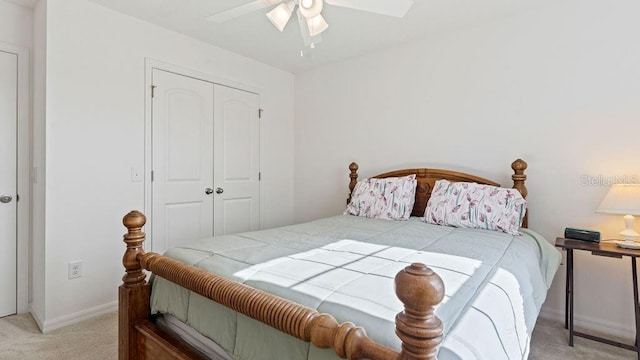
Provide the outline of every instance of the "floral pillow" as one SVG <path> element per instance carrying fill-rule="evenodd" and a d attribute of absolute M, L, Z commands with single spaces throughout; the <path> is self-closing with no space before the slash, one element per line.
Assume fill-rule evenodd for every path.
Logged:
<path fill-rule="evenodd" d="M 403 177 L 394 177 L 379 179 L 375 178 L 365 179 L 357 182 L 352 194 L 351 200 L 343 214 L 347 214 L 371 218 L 394 220 L 406 220 L 410 217 L 415 201 L 415 192 L 417 183 L 415 174 Z"/>
<path fill-rule="evenodd" d="M 500 231 L 514 235 L 520 235 L 519 230 L 526 212 L 527 203 L 518 190 L 474 183 L 464 182 L 452 182 L 445 180 L 437 180 L 425 211 L 424 221 L 430 223 L 449 226 Z"/>

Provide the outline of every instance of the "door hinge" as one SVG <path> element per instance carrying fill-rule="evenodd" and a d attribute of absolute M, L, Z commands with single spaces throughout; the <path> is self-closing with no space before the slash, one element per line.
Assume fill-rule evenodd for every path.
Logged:
<path fill-rule="evenodd" d="M 155 181 L 154 180 L 154 172 L 152 169 L 151 174 L 151 182 Z"/>
<path fill-rule="evenodd" d="M 158 86 L 152 85 L 151 86 L 151 97 L 154 98 L 155 94 L 155 88 Z"/>
<path fill-rule="evenodd" d="M 261 181 L 261 172 L 259 172 L 259 176 L 258 177 L 259 179 L 257 180 Z"/>
<path fill-rule="evenodd" d="M 20 201 L 20 197 L 19 194 L 16 194 L 16 202 L 19 202 Z"/>
<path fill-rule="evenodd" d="M 258 109 L 259 116 L 260 120 L 262 117 L 263 109 Z"/>

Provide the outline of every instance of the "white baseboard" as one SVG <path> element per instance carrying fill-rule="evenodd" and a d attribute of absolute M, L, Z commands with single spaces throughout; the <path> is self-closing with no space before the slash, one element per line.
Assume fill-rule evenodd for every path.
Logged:
<path fill-rule="evenodd" d="M 604 320 L 576 314 L 574 312 L 574 326 L 588 331 L 592 331 L 597 335 L 605 336 L 609 335 L 627 340 L 634 341 L 635 339 L 635 328 Z M 564 324 L 565 314 L 564 309 L 551 309 L 543 307 L 540 312 L 540 317 L 546 319 L 559 321 Z"/>
<path fill-rule="evenodd" d="M 41 314 L 33 307 L 31 303 L 30 303 L 28 307 L 29 307 L 29 312 L 32 316 L 37 325 L 41 332 L 43 331 L 43 318 Z"/>
<path fill-rule="evenodd" d="M 54 319 L 42 321 L 42 316 L 35 311 L 31 306 L 30 311 L 42 333 L 47 333 L 54 330 L 86 320 L 117 311 L 119 302 L 115 301 L 110 303 L 105 304 L 70 314 L 59 317 Z"/>

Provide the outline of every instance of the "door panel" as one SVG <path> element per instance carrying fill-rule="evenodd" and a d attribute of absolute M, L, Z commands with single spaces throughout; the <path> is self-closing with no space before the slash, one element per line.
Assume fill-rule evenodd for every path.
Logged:
<path fill-rule="evenodd" d="M 215 85 L 214 92 L 214 121 L 215 125 L 214 140 L 214 180 L 217 187 L 225 191 L 220 194 L 216 194 L 214 202 L 215 223 L 214 230 L 215 234 L 229 234 L 246 231 L 256 230 L 260 228 L 259 157 L 260 152 L 258 111 L 259 107 L 259 98 L 257 94 L 220 85 Z"/>
<path fill-rule="evenodd" d="M 162 252 L 171 247 L 178 246 L 213 234 L 213 196 L 204 192 L 213 185 L 213 84 L 181 75 L 154 69 L 152 75 L 155 88 L 152 103 L 152 164 L 153 169 L 152 190 L 152 246 L 154 251 Z"/>
<path fill-rule="evenodd" d="M 0 51 L 0 184 L 0 196 L 6 196 L 5 201 L 11 198 L 8 202 L 0 202 L 0 317 L 17 313 L 17 307 L 17 200 L 16 202 L 17 180 L 17 91 L 18 58 L 16 54 Z"/>
<path fill-rule="evenodd" d="M 223 128 L 225 140 L 223 149 L 224 159 L 224 178 L 227 180 L 250 181 L 253 170 L 254 172 L 252 160 L 252 140 L 251 131 L 252 119 L 251 115 L 252 109 L 247 107 L 243 102 L 231 99 L 224 104 L 224 120 Z"/>
<path fill-rule="evenodd" d="M 224 201 L 223 223 L 225 227 L 225 234 L 231 234 L 252 230 L 252 222 L 254 205 L 252 198 L 248 197 L 249 198 L 242 198 L 228 199 Z"/>

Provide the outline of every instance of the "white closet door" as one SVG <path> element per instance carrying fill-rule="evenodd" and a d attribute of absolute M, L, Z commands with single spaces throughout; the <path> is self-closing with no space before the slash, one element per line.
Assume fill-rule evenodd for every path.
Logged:
<path fill-rule="evenodd" d="M 152 161 L 153 165 L 152 196 L 152 246 L 154 251 L 159 252 L 205 237 L 213 235 L 213 193 L 209 189 L 213 187 L 213 84 L 208 82 L 160 70 L 153 69 L 154 96 L 152 100 Z"/>
<path fill-rule="evenodd" d="M 154 90 L 152 101 L 152 168 L 153 172 L 152 189 L 151 235 L 153 251 L 159 252 L 208 236 L 255 230 L 260 228 L 259 159 L 260 152 L 259 135 L 260 128 L 258 112 L 260 95 L 169 72 L 155 69 L 152 73 Z"/>
<path fill-rule="evenodd" d="M 17 184 L 17 62 L 17 55 L 0 51 L 0 317 L 16 313 L 17 309 L 17 204 L 16 198 Z"/>
<path fill-rule="evenodd" d="M 259 163 L 260 147 L 259 136 L 260 132 L 259 115 L 259 95 L 246 91 L 215 84 L 214 95 L 214 179 L 216 190 L 214 203 L 215 223 L 214 230 L 216 235 L 227 234 L 256 230 L 260 229 L 260 196 L 259 175 L 260 167 Z"/>

